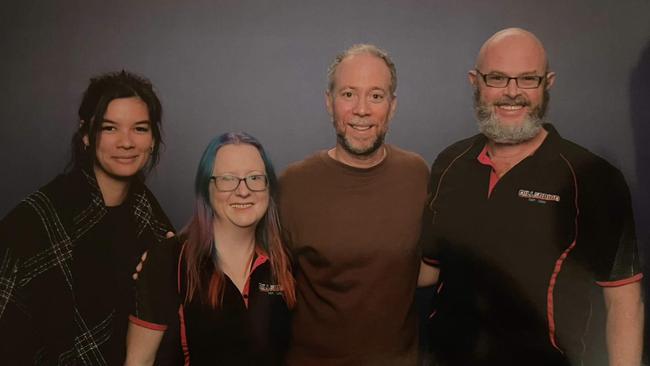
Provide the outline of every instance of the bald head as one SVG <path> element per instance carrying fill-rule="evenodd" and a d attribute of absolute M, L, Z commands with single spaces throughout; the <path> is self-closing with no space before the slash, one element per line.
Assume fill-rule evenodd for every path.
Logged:
<path fill-rule="evenodd" d="M 507 57 L 510 63 L 519 61 L 523 63 L 540 65 L 538 71 L 545 72 L 548 70 L 548 62 L 545 50 L 542 43 L 533 33 L 520 28 L 508 28 L 500 31 L 491 36 L 482 46 L 478 54 L 476 62 L 476 68 L 483 71 L 486 67 L 490 67 L 486 63 L 498 62 Z"/>
<path fill-rule="evenodd" d="M 518 144 L 530 140 L 540 133 L 549 98 L 549 90 L 554 83 L 555 74 L 548 71 L 548 63 L 546 53 L 542 44 L 536 36 L 525 30 L 518 28 L 508 28 L 494 34 L 482 46 L 477 57 L 475 69 L 468 71 L 468 78 L 475 91 L 475 107 L 480 131 L 492 141 L 501 144 Z"/>

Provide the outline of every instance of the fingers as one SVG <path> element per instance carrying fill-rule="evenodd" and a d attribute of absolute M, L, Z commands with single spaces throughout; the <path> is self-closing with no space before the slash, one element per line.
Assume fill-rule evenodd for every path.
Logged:
<path fill-rule="evenodd" d="M 136 272 L 132 274 L 133 281 L 138 279 L 138 276 L 141 271 L 143 267 L 143 263 L 146 261 L 147 255 L 147 251 L 145 251 L 142 255 L 140 261 L 135 268 Z"/>
<path fill-rule="evenodd" d="M 147 258 L 147 251 L 145 251 L 142 255 L 140 261 L 135 268 L 136 272 L 132 274 L 132 276 L 133 280 L 137 280 L 139 276 L 139 273 L 142 271 L 143 265 Z M 169 239 L 175 236 L 175 233 L 171 231 L 168 231 L 165 236 Z"/>

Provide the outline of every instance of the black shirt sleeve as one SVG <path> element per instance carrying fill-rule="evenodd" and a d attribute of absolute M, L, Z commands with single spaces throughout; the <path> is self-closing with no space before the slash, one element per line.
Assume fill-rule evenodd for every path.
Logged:
<path fill-rule="evenodd" d="M 596 162 L 585 168 L 578 170 L 578 209 L 576 245 L 581 257 L 591 268 L 595 282 L 602 286 L 615 286 L 633 282 L 641 278 L 641 274 L 630 195 L 628 187 L 622 174 L 616 169 L 607 163 Z"/>
<path fill-rule="evenodd" d="M 438 266 L 440 260 L 439 255 L 440 248 L 435 238 L 433 227 L 433 222 L 435 218 L 435 214 L 433 202 L 436 198 L 438 187 L 446 170 L 452 162 L 448 156 L 449 154 L 445 151 L 438 156 L 432 165 L 428 187 L 428 192 L 427 203 L 424 209 L 421 228 L 420 243 L 423 256 L 422 260 L 426 263 L 431 265 Z"/>
<path fill-rule="evenodd" d="M 152 329 L 163 330 L 176 319 L 180 302 L 177 288 L 178 278 L 178 261 L 180 253 L 180 242 L 174 237 L 153 246 L 148 250 L 146 259 L 135 283 L 136 303 L 135 312 L 129 319 L 134 323 Z"/>

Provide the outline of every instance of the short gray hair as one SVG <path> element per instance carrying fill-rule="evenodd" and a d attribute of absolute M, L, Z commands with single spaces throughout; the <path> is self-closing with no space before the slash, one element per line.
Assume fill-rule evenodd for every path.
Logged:
<path fill-rule="evenodd" d="M 397 76 L 395 64 L 393 62 L 386 51 L 372 44 L 356 44 L 337 55 L 333 62 L 331 64 L 328 69 L 328 91 L 331 93 L 334 87 L 334 74 L 339 64 L 347 57 L 360 54 L 369 54 L 377 57 L 383 60 L 390 71 L 391 77 L 389 89 L 391 96 L 395 96 L 395 92 L 397 87 Z"/>

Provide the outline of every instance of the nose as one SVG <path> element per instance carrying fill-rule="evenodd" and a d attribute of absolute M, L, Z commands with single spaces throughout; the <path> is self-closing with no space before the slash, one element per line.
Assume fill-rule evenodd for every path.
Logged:
<path fill-rule="evenodd" d="M 509 96 L 511 97 L 515 97 L 520 94 L 520 90 L 517 84 L 517 80 L 513 78 L 509 80 L 507 85 L 506 85 L 504 93 Z"/>
<path fill-rule="evenodd" d="M 119 139 L 118 143 L 118 147 L 120 147 L 124 149 L 130 149 L 134 147 L 135 146 L 130 132 L 122 132 Z"/>
<path fill-rule="evenodd" d="M 357 115 L 360 116 L 365 116 L 369 115 L 370 112 L 368 102 L 366 98 L 361 97 L 357 99 L 353 112 Z"/>
<path fill-rule="evenodd" d="M 252 193 L 251 192 L 246 184 L 246 182 L 243 178 L 239 183 L 235 191 L 235 192 L 237 196 L 246 197 L 250 195 Z"/>

